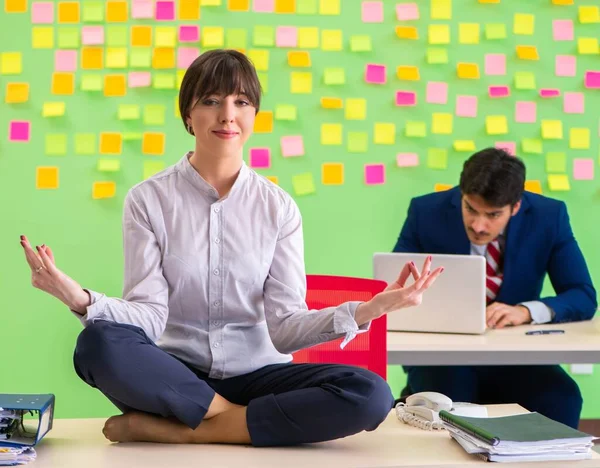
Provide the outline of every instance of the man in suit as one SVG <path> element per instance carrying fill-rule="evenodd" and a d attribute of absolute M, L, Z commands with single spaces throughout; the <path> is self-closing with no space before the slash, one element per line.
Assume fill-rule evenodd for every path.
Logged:
<path fill-rule="evenodd" d="M 488 148 L 473 155 L 464 164 L 459 187 L 415 198 L 411 201 L 406 219 L 395 247 L 396 252 L 482 255 L 486 257 L 487 289 L 487 325 L 492 329 L 531 323 L 555 323 L 591 319 L 597 308 L 596 294 L 585 260 L 572 232 L 566 207 L 563 202 L 524 191 L 525 167 L 521 160 L 500 149 Z M 582 398 L 576 382 L 558 365 L 532 366 L 405 366 L 409 382 L 403 394 L 425 391 L 436 391 L 449 396 L 451 400 L 484 404 L 517 402 L 531 411 L 535 411 L 575 428 L 578 424 L 582 405 Z M 556 294 L 552 297 L 539 298 L 547 272 Z"/>

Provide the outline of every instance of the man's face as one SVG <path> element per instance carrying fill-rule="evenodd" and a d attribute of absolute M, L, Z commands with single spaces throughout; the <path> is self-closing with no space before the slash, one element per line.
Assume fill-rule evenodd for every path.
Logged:
<path fill-rule="evenodd" d="M 462 199 L 462 215 L 467 235 L 471 243 L 477 245 L 484 245 L 492 241 L 502 233 L 507 225 L 511 217 L 517 214 L 521 205 L 520 201 L 513 206 L 507 205 L 500 207 L 490 206 L 480 195 L 469 195 L 463 194 Z"/>

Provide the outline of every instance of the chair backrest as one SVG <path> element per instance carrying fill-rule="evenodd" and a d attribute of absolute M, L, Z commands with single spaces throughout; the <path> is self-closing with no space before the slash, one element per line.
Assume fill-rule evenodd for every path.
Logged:
<path fill-rule="evenodd" d="M 352 365 L 366 368 L 386 379 L 387 359 L 386 339 L 387 335 L 386 315 L 372 322 L 369 332 L 360 333 L 341 350 L 340 345 L 342 338 L 301 350 L 293 354 L 293 362 L 308 363 L 332 363 Z M 307 289 L 306 302 L 309 309 L 321 309 L 332 306 L 337 306 L 348 301 L 368 301 L 375 295 L 384 290 L 387 285 L 384 281 L 360 278 L 320 275 L 307 275 Z"/>

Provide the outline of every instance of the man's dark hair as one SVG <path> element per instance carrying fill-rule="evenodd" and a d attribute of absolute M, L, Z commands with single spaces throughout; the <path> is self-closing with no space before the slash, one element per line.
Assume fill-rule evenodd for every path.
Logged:
<path fill-rule="evenodd" d="M 486 148 L 472 155 L 464 164 L 460 179 L 460 188 L 463 195 L 479 195 L 489 204 L 495 207 L 502 207 L 508 205 L 514 206 L 521 198 L 523 194 L 526 174 L 525 166 L 521 159 L 511 155 L 507 151 L 497 148 Z"/>

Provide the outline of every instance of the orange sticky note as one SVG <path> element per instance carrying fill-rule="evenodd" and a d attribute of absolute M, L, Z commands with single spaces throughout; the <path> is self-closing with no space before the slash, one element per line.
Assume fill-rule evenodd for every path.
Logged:
<path fill-rule="evenodd" d="M 295 0 L 275 0 L 275 13 L 295 13 Z"/>
<path fill-rule="evenodd" d="M 158 47 L 154 49 L 152 59 L 152 67 L 158 69 L 164 69 L 175 68 L 175 48 Z"/>
<path fill-rule="evenodd" d="M 59 167 L 45 167 L 41 166 L 36 168 L 36 189 L 57 189 L 59 186 Z"/>
<path fill-rule="evenodd" d="M 79 2 L 69 1 L 64 2 L 58 2 L 58 24 L 69 24 L 78 23 L 80 19 L 80 7 Z"/>
<path fill-rule="evenodd" d="M 445 191 L 450 190 L 453 186 L 449 184 L 436 183 L 434 186 L 434 191 L 437 192 Z"/>
<path fill-rule="evenodd" d="M 52 76 L 52 81 L 51 90 L 52 94 L 59 95 L 70 95 L 74 93 L 74 73 L 62 72 L 55 72 Z"/>
<path fill-rule="evenodd" d="M 7 83 L 6 90 L 5 103 L 23 103 L 28 101 L 29 95 L 29 83 L 18 83 L 15 82 L 11 83 Z"/>
<path fill-rule="evenodd" d="M 458 63 L 457 68 L 457 74 L 459 78 L 464 79 L 479 79 L 480 76 L 479 71 L 479 66 L 474 63 Z"/>
<path fill-rule="evenodd" d="M 524 187 L 526 191 L 532 192 L 533 193 L 542 194 L 542 189 L 541 182 L 538 180 L 527 180 Z"/>
<path fill-rule="evenodd" d="M 279 185 L 278 182 L 279 180 L 277 176 L 266 176 L 267 179 L 277 185 Z"/>
<path fill-rule="evenodd" d="M 420 79 L 419 67 L 414 66 L 397 66 L 397 77 L 402 80 L 416 81 Z"/>
<path fill-rule="evenodd" d="M 152 44 L 152 26 L 145 26 L 137 25 L 131 28 L 131 46 L 150 47 Z"/>
<path fill-rule="evenodd" d="M 250 7 L 250 3 L 249 0 L 228 0 L 228 9 L 231 11 L 249 11 Z"/>
<path fill-rule="evenodd" d="M 255 118 L 254 131 L 256 133 L 271 133 L 273 130 L 273 111 L 259 111 Z"/>
<path fill-rule="evenodd" d="M 100 154 L 121 154 L 122 150 L 122 136 L 120 133 L 102 132 L 100 135 Z"/>
<path fill-rule="evenodd" d="M 344 163 L 323 163 L 322 166 L 322 183 L 325 185 L 342 185 L 344 181 Z"/>
<path fill-rule="evenodd" d="M 165 137 L 164 133 L 144 132 L 142 140 L 142 153 L 152 155 L 160 155 L 164 154 L 165 141 Z"/>
<path fill-rule="evenodd" d="M 289 51 L 287 55 L 288 57 L 288 65 L 292 67 L 311 67 L 311 60 L 310 53 L 306 51 Z"/>
<path fill-rule="evenodd" d="M 179 0 L 179 10 L 178 14 L 180 20 L 196 20 L 200 19 L 200 5 L 199 0 Z"/>
<path fill-rule="evenodd" d="M 23 13 L 27 12 L 27 0 L 5 0 L 4 5 L 5 5 L 4 9 L 6 13 Z"/>
<path fill-rule="evenodd" d="M 539 60 L 539 56 L 538 52 L 537 47 L 533 46 L 518 45 L 516 48 L 516 52 L 519 59 L 524 60 Z"/>
<path fill-rule="evenodd" d="M 93 199 L 98 199 L 111 198 L 115 196 L 116 192 L 116 183 L 111 181 L 97 182 L 99 181 L 93 183 L 92 196 Z"/>
<path fill-rule="evenodd" d="M 113 75 L 105 75 L 104 80 L 104 96 L 110 97 L 125 96 L 126 94 L 126 75 L 122 74 L 115 74 Z"/>
<path fill-rule="evenodd" d="M 83 47 L 81 53 L 81 68 L 87 70 L 102 69 L 103 65 L 103 47 Z"/>
<path fill-rule="evenodd" d="M 572 5 L 574 4 L 574 0 L 552 0 L 552 4 L 557 5 Z"/>
<path fill-rule="evenodd" d="M 322 97 L 321 100 L 321 105 L 323 108 L 330 109 L 339 109 L 343 108 L 343 100 L 340 98 L 326 97 Z"/>
<path fill-rule="evenodd" d="M 396 26 L 395 31 L 397 37 L 402 39 L 417 40 L 419 37 L 417 28 L 412 26 Z"/>
<path fill-rule="evenodd" d="M 110 23 L 111 22 L 126 22 L 128 19 L 128 5 L 126 1 L 111 1 L 109 0 L 106 5 L 106 21 Z"/>

